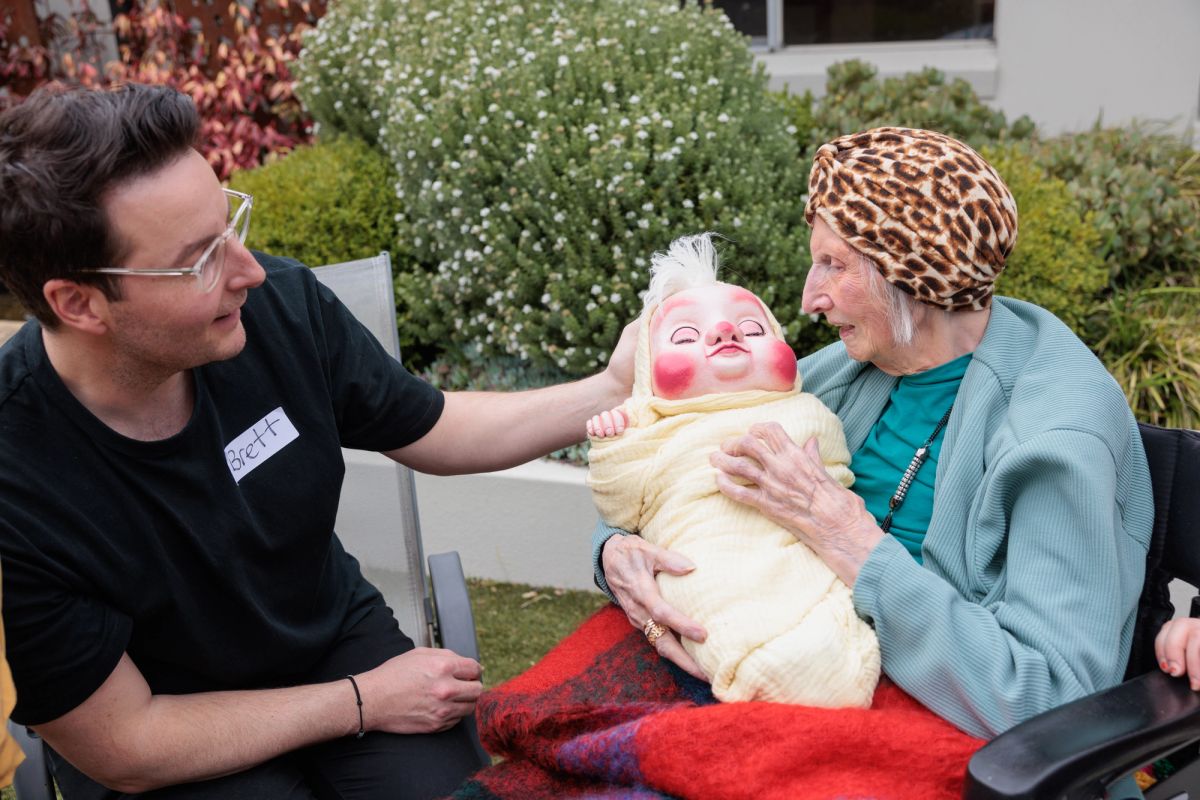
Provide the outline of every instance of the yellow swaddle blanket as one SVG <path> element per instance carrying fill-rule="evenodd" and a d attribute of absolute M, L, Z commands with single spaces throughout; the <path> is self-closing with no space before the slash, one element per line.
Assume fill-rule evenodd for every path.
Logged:
<path fill-rule="evenodd" d="M 801 378 L 791 392 L 747 391 L 668 401 L 648 394 L 646 368 L 637 364 L 634 398 L 625 406 L 630 425 L 621 436 L 592 440 L 589 481 L 597 507 L 605 523 L 641 534 L 647 541 L 687 556 L 697 567 L 686 576 L 657 575 L 664 600 L 705 627 L 709 637 L 700 645 L 683 638 L 684 647 L 711 679 L 714 696 L 723 701 L 765 700 L 826 707 L 869 706 L 881 670 L 878 644 L 873 630 L 854 612 L 851 591 L 812 550 L 754 509 L 727 498 L 718 490 L 709 457 L 725 438 L 744 434 L 756 422 L 777 421 L 799 444 L 816 435 L 828 473 L 844 485 L 850 486 L 849 455 L 839 419 L 813 395 L 800 392 Z M 648 357 L 648 348 L 639 346 L 638 361 Z"/>

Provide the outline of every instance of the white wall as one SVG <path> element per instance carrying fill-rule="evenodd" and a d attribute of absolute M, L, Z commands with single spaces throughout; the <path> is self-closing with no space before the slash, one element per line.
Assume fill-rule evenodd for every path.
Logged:
<path fill-rule="evenodd" d="M 881 76 L 890 77 L 932 66 L 971 83 L 980 97 L 1003 111 L 1011 119 L 1026 113 L 1048 134 L 1088 128 L 1101 116 L 1106 125 L 1122 124 L 1135 118 L 1168 121 L 1180 129 L 1196 124 L 1200 108 L 1200 0 L 996 0 L 995 39 L 793 47 L 757 56 L 767 69 L 773 88 L 822 93 L 827 65 L 850 58 L 860 58 L 877 66 Z"/>
<path fill-rule="evenodd" d="M 1200 101 L 1200 0 L 997 0 L 995 30 L 999 69 L 995 104 L 1010 116 L 1026 112 L 1049 133 L 1090 127 L 1101 113 L 1106 126 L 1124 123 L 1134 118 L 1169 120 L 1181 127 L 1196 123 Z"/>

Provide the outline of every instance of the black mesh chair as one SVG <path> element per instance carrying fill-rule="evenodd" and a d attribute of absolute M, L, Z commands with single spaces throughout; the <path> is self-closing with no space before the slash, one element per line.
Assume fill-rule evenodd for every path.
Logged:
<path fill-rule="evenodd" d="M 1200 758 L 1195 758 L 1200 735 L 1200 693 L 1193 692 L 1185 678 L 1171 678 L 1157 669 L 1153 646 L 1158 629 L 1174 614 L 1168 591 L 1170 581 L 1177 578 L 1200 587 L 1200 432 L 1140 425 L 1151 470 L 1154 491 L 1155 522 L 1126 680 L 1123 684 L 1044 713 L 1000 735 L 975 754 L 969 764 L 964 796 L 969 800 L 1081 800 L 1104 797 L 1104 785 L 1173 752 L 1178 771 L 1146 790 L 1147 800 L 1200 798 Z M 1192 598 L 1190 616 L 1200 616 L 1200 598 Z"/>

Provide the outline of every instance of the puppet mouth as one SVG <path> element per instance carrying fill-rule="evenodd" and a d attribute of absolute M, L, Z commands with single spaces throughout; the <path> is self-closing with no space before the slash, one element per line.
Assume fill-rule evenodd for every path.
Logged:
<path fill-rule="evenodd" d="M 740 353 L 750 353 L 747 348 L 734 342 L 730 342 L 722 345 L 709 352 L 708 357 L 722 356 L 729 357 L 734 356 Z"/>

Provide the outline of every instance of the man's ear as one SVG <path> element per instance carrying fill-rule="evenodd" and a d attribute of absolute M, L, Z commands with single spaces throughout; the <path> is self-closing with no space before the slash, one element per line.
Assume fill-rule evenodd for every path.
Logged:
<path fill-rule="evenodd" d="M 53 279 L 46 282 L 43 287 L 43 295 L 53 312 L 66 327 L 99 336 L 109 331 L 109 301 L 100 288 L 64 279 Z"/>

